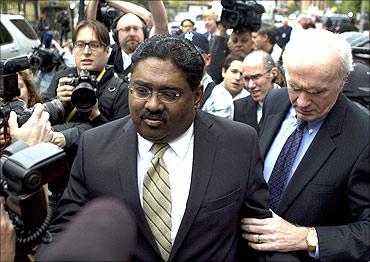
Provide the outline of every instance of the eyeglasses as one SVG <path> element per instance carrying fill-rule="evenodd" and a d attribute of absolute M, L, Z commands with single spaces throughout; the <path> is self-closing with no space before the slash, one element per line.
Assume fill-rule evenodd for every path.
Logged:
<path fill-rule="evenodd" d="M 160 91 L 153 91 L 145 87 L 131 87 L 130 90 L 134 97 L 140 99 L 144 100 L 148 99 L 154 95 L 156 93 L 159 100 L 165 103 L 172 103 L 177 101 L 181 95 L 180 91 L 169 89 L 164 90 Z"/>
<path fill-rule="evenodd" d="M 99 41 L 83 42 L 85 41 L 77 41 L 74 43 L 74 47 L 78 50 L 81 51 L 85 49 L 86 46 L 89 46 L 90 49 L 94 51 L 98 50 L 100 48 L 105 45 L 101 44 Z"/>
<path fill-rule="evenodd" d="M 259 79 L 264 75 L 272 70 L 272 68 L 269 69 L 263 73 L 261 73 L 249 76 L 243 76 L 244 81 L 248 83 L 250 80 L 255 81 Z"/>

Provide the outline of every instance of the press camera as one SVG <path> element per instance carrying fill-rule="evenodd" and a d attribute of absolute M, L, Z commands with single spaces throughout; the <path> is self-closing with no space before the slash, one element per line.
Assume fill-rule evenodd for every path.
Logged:
<path fill-rule="evenodd" d="M 0 105 L 0 128 L 6 125 L 11 111 L 15 111 L 17 115 L 18 124 L 23 125 L 29 118 L 32 114 L 34 108 L 28 108 L 24 101 L 15 98 L 20 95 L 20 91 L 18 87 L 18 77 L 17 72 L 30 68 L 30 64 L 28 58 L 25 56 L 10 59 L 0 62 L 0 96 L 3 100 L 4 104 Z M 59 100 L 55 99 L 43 104 L 46 112 L 50 114 L 49 120 L 52 125 L 58 124 L 64 122 L 64 116 L 65 112 L 62 104 Z"/>
<path fill-rule="evenodd" d="M 44 72 L 48 72 L 52 71 L 53 68 L 62 64 L 62 62 L 61 57 L 57 51 L 50 49 L 39 47 L 35 48 L 32 54 L 29 59 L 30 64 L 32 68 L 37 69 L 38 69 Z"/>
<path fill-rule="evenodd" d="M 233 29 L 236 31 L 247 31 L 254 32 L 258 31 L 261 25 L 261 15 L 265 12 L 265 8 L 260 4 L 255 1 L 250 1 L 244 2 L 246 1 L 230 0 L 221 0 L 221 5 L 223 6 L 220 23 L 225 26 Z"/>
<path fill-rule="evenodd" d="M 69 75 L 70 80 L 67 84 L 75 86 L 75 90 L 73 92 L 71 96 L 71 102 L 76 108 L 80 113 L 89 113 L 96 102 L 97 94 L 98 81 L 95 75 L 90 74 L 88 70 L 81 70 L 79 76 Z"/>
<path fill-rule="evenodd" d="M 28 247 L 39 240 L 43 237 L 52 218 L 51 209 L 48 204 L 44 185 L 68 173 L 68 163 L 66 154 L 63 149 L 51 143 L 42 143 L 31 146 L 21 141 L 17 141 L 6 148 L 0 158 L 0 195 L 5 196 L 6 200 L 6 208 L 15 226 L 17 239 L 17 246 Z"/>

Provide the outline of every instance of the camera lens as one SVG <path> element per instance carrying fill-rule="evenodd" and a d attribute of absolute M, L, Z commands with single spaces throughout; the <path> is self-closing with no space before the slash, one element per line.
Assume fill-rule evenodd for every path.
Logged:
<path fill-rule="evenodd" d="M 62 102 L 57 99 L 54 99 L 50 101 L 43 104 L 46 112 L 48 112 L 50 116 L 49 119 L 51 125 L 61 124 L 64 123 L 65 115 L 65 111 Z"/>
<path fill-rule="evenodd" d="M 32 68 L 39 68 L 41 64 L 41 59 L 39 57 L 35 56 L 31 56 L 31 57 L 29 61 Z"/>
<path fill-rule="evenodd" d="M 93 106 L 95 105 L 96 101 L 96 97 L 95 92 L 90 83 L 86 82 L 81 82 L 76 88 L 73 92 L 71 97 L 71 101 L 72 103 L 77 109 L 80 113 L 86 113 L 90 112 Z"/>

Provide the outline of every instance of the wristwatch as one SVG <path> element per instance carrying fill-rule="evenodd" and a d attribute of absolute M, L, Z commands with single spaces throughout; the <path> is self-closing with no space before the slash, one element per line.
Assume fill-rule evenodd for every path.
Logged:
<path fill-rule="evenodd" d="M 312 252 L 315 251 L 315 250 L 318 245 L 318 240 L 317 233 L 314 227 L 309 227 L 308 229 L 308 233 L 306 238 L 307 248 L 308 246 L 308 251 Z"/>

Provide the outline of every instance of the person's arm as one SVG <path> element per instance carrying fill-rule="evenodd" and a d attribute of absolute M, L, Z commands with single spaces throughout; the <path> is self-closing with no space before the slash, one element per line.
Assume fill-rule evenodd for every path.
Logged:
<path fill-rule="evenodd" d="M 44 106 L 39 103 L 35 105 L 34 110 L 32 114 L 25 124 L 23 124 L 20 128 L 17 122 L 17 118 L 16 113 L 12 111 L 10 115 L 8 123 L 10 136 L 13 142 L 20 140 L 25 142 L 30 145 L 34 145 L 43 142 L 50 142 L 52 138 L 52 134 L 51 125 L 49 121 L 49 113 L 44 111 Z"/>
<path fill-rule="evenodd" d="M 62 148 L 67 148 L 65 149 L 72 148 L 72 147 L 77 148 L 79 140 L 83 132 L 89 129 L 93 128 L 93 127 L 90 123 L 86 122 L 69 122 L 71 123 L 67 123 L 59 125 L 53 126 L 54 131 L 53 134 L 52 143 Z"/>
<path fill-rule="evenodd" d="M 53 39 L 51 45 L 56 49 L 63 60 L 64 64 L 68 67 L 74 67 L 75 65 L 75 61 L 73 55 L 69 52 L 68 52 L 61 47 L 58 42 Z"/>
<path fill-rule="evenodd" d="M 246 218 L 242 220 L 243 237 L 250 242 L 248 243 L 254 250 L 263 251 L 288 252 L 302 250 L 308 252 L 309 255 L 321 261 L 333 261 L 340 256 L 342 261 L 368 261 L 370 257 L 370 252 L 369 248 L 370 244 L 370 200 L 368 192 L 368 188 L 370 188 L 370 180 L 367 178 L 370 173 L 370 166 L 369 145 L 367 145 L 360 156 L 352 169 L 347 187 L 348 197 L 353 215 L 351 219 L 352 222 L 345 225 L 331 226 L 314 226 L 317 233 L 318 244 L 316 250 L 309 252 L 309 248 L 307 242 L 308 228 L 292 224 L 275 214 L 274 213 L 272 218 L 260 219 Z"/>
<path fill-rule="evenodd" d="M 85 10 L 85 19 L 91 19 L 96 20 L 97 14 L 97 10 L 99 3 L 99 1 L 97 0 L 89 0 Z"/>
<path fill-rule="evenodd" d="M 125 13 L 132 13 L 142 18 L 145 22 L 149 30 L 152 28 L 153 24 L 153 20 L 152 13 L 150 12 L 145 8 L 135 4 L 126 1 L 110 0 L 106 0 L 106 3 L 110 6 Z"/>
<path fill-rule="evenodd" d="M 14 261 L 15 256 L 16 242 L 16 236 L 14 227 L 11 220 L 10 219 L 8 214 L 5 210 L 5 201 L 4 197 L 0 197 L 0 260 L 3 261 Z"/>
<path fill-rule="evenodd" d="M 218 84 L 222 82 L 222 67 L 223 65 L 228 52 L 229 52 L 229 49 L 227 45 L 227 41 L 226 32 L 227 28 L 223 25 L 219 24 L 217 28 L 216 35 L 214 38 L 213 43 L 211 47 L 210 52 L 212 58 L 210 63 L 207 69 L 208 74 L 210 75 L 216 84 Z"/>
<path fill-rule="evenodd" d="M 149 0 L 148 2 L 150 11 L 153 15 L 153 22 L 155 27 L 154 30 L 154 34 L 156 35 L 167 34 L 169 33 L 168 28 L 168 19 L 164 4 L 162 0 Z"/>

